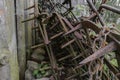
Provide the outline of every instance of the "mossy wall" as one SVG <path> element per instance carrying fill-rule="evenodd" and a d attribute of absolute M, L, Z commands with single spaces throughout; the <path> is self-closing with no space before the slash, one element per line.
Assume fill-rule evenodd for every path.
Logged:
<path fill-rule="evenodd" d="M 29 14 L 30 13 L 35 11 L 32 9 L 28 11 L 24 11 L 24 9 L 34 4 L 34 0 L 0 0 L 0 59 L 4 58 L 4 56 L 7 56 L 8 61 L 7 64 L 8 65 L 7 68 L 9 71 L 7 70 L 7 74 L 2 74 L 8 76 L 7 78 L 3 79 L 3 77 L 0 77 L 0 80 L 24 80 L 24 75 L 26 67 L 26 54 L 27 50 L 25 49 L 30 49 L 32 41 L 31 33 L 31 27 L 32 29 L 31 22 L 33 25 L 33 21 L 25 23 L 21 23 L 21 21 L 27 18 L 29 18 L 33 16 L 28 16 Z M 5 71 L 5 70 L 1 70 L 0 68 L 0 71 Z"/>
<path fill-rule="evenodd" d="M 19 80 L 19 70 L 18 66 L 17 51 L 16 37 L 16 33 L 15 20 L 15 14 L 14 10 L 15 12 L 14 4 L 14 0 L 0 0 L 0 21 L 1 19 L 0 26 L 0 56 L 5 55 L 7 55 L 7 59 L 9 60 L 8 64 L 10 65 L 10 72 L 8 73 L 7 74 L 10 74 L 9 80 Z M 6 80 L 4 79 L 0 79 L 1 80 Z M 6 74 L 2 74 L 5 75 L 6 75 Z"/>
<path fill-rule="evenodd" d="M 17 35 L 16 39 L 17 37 L 17 47 L 18 61 L 20 71 L 19 72 L 20 80 L 24 80 L 25 71 L 26 67 L 26 53 L 25 38 L 25 27 L 26 27 L 24 23 L 22 23 L 22 20 L 24 20 L 24 13 L 25 15 L 24 11 L 26 3 L 25 1 L 27 0 L 16 0 L 16 4 L 15 2 L 16 6 L 15 5 L 16 9 L 16 24 L 17 30 L 16 28 Z"/>

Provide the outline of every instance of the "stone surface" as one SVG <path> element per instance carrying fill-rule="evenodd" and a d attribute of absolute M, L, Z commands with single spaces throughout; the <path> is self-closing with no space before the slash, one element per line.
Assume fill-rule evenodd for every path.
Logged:
<path fill-rule="evenodd" d="M 45 54 L 45 50 L 42 48 L 38 48 L 34 50 L 33 53 L 34 55 L 34 53 L 41 54 Z"/>
<path fill-rule="evenodd" d="M 30 71 L 32 71 L 36 69 L 38 69 L 38 63 L 37 63 L 33 61 L 27 61 L 27 66 Z"/>
<path fill-rule="evenodd" d="M 10 80 L 10 67 L 8 63 L 7 65 L 5 65 L 1 67 L 0 68 L 0 80 Z"/>
<path fill-rule="evenodd" d="M 0 50 L 0 67 L 4 66 L 4 65 L 8 64 L 9 60 L 9 51 L 5 49 L 1 49 L 3 50 Z"/>
<path fill-rule="evenodd" d="M 35 78 L 33 76 L 31 71 L 27 69 L 25 73 L 25 80 L 35 80 Z"/>
<path fill-rule="evenodd" d="M 51 80 L 48 78 L 42 78 L 40 79 L 34 79 L 37 80 Z"/>
<path fill-rule="evenodd" d="M 34 50 L 31 56 L 32 58 L 38 61 L 42 61 L 44 58 L 43 54 L 44 55 L 45 54 L 45 50 L 41 48 L 38 48 Z"/>

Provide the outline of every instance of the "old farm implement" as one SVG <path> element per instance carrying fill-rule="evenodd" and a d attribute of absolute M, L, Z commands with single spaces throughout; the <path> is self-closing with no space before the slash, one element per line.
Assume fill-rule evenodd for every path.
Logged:
<path fill-rule="evenodd" d="M 66 0 L 62 3 L 56 2 L 56 3 L 52 0 L 38 0 L 38 2 L 26 9 L 25 8 L 26 11 L 30 9 L 34 8 L 35 12 L 29 15 L 35 15 L 31 18 L 27 19 L 21 22 L 27 22 L 33 20 L 34 24 L 32 28 L 33 33 L 32 35 L 33 37 L 31 49 L 34 50 L 38 48 L 44 48 L 47 54 L 46 58 L 49 58 L 50 66 L 52 71 L 52 75 L 50 76 L 53 76 L 55 80 L 119 80 L 120 78 L 120 49 L 120 32 L 114 25 L 111 27 L 107 26 L 101 14 L 105 10 L 112 11 L 113 13 L 120 14 L 120 9 L 111 6 L 106 4 L 106 0 L 102 0 L 100 5 L 97 9 L 95 5 L 95 0 L 86 0 L 88 6 L 90 10 L 88 13 L 90 13 L 90 15 L 86 17 L 87 16 L 82 16 L 78 19 L 74 14 L 73 12 L 73 8 L 71 0 Z M 109 53 L 115 55 L 114 58 L 117 62 L 117 66 L 113 65 L 107 57 L 104 56 L 109 55 Z"/>

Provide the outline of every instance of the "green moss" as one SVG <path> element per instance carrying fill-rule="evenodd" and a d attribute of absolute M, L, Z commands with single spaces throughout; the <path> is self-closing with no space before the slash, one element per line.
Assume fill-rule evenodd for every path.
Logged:
<path fill-rule="evenodd" d="M 118 67 L 118 64 L 116 59 L 112 59 L 110 62 L 111 64 L 117 67 Z"/>
<path fill-rule="evenodd" d="M 17 57 L 14 55 L 10 57 L 10 62 L 9 60 L 10 68 L 11 76 L 11 80 L 19 80 L 19 70 L 18 66 Z"/>

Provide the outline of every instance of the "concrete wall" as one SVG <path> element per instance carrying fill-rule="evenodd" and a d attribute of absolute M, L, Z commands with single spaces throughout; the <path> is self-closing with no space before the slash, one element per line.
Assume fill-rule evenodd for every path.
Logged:
<path fill-rule="evenodd" d="M 20 80 L 24 80 L 25 71 L 26 67 L 26 60 L 27 56 L 30 56 L 27 54 L 30 54 L 29 48 L 30 50 L 32 43 L 31 45 L 32 41 L 32 35 L 31 37 L 32 32 L 31 30 L 33 22 L 34 21 L 30 21 L 25 23 L 21 23 L 22 20 L 27 19 L 31 17 L 33 17 L 28 14 L 34 12 L 34 9 L 32 9 L 25 11 L 24 9 L 29 7 L 33 5 L 34 4 L 34 0 L 16 0 L 16 13 L 17 27 L 17 40 L 18 46 L 17 44 L 18 50 L 17 48 L 18 52 L 18 60 L 19 66 L 20 72 L 19 70 L 20 76 Z"/>
<path fill-rule="evenodd" d="M 1 70 L 0 71 L 1 75 L 0 76 L 0 80 L 19 80 L 19 71 L 17 57 L 17 51 L 16 38 L 16 34 L 15 19 L 15 14 L 14 10 L 15 12 L 14 5 L 14 0 L 0 0 L 0 59 L 1 59 L 0 61 L 2 65 L 0 66 Z M 8 65 L 8 67 L 6 68 L 2 68 L 5 66 Z M 5 77 L 5 75 L 7 76 L 9 77 Z"/>
<path fill-rule="evenodd" d="M 22 20 L 24 20 L 24 16 L 25 12 L 24 11 L 26 3 L 25 0 L 16 0 L 15 6 L 16 4 L 15 8 L 16 6 L 16 13 L 15 11 L 16 15 L 16 24 L 17 30 L 16 28 L 17 34 L 17 38 L 16 36 L 17 40 L 17 50 L 18 58 L 19 68 L 19 72 L 20 80 L 24 80 L 24 76 L 26 67 L 26 53 L 25 38 L 25 27 L 26 27 L 24 23 L 21 23 Z"/>

